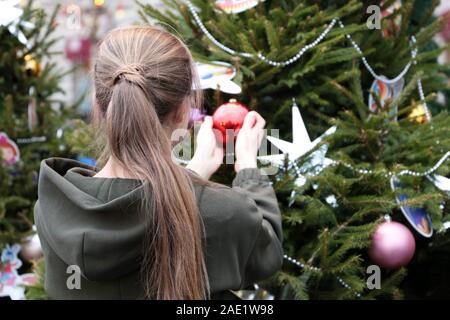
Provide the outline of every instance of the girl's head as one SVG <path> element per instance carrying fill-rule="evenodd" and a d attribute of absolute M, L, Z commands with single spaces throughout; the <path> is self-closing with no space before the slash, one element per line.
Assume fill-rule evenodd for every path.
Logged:
<path fill-rule="evenodd" d="M 169 135 L 173 129 L 186 127 L 191 107 L 201 106 L 203 97 L 201 90 L 192 90 L 193 86 L 199 88 L 199 81 L 192 57 L 188 49 L 181 40 L 169 33 L 157 28 L 146 26 L 134 26 L 114 30 L 108 34 L 100 45 L 94 71 L 95 91 L 95 96 L 98 107 L 97 111 L 106 115 L 109 105 L 114 98 L 118 101 L 129 103 L 131 99 L 144 100 L 154 106 L 154 110 L 139 110 L 142 114 L 151 112 L 156 114 Z"/>
<path fill-rule="evenodd" d="M 94 124 L 104 142 L 100 162 L 105 162 L 110 157 L 133 177 L 142 181 L 143 189 L 142 210 L 148 223 L 148 231 L 143 247 L 142 276 L 148 298 L 167 299 L 201 299 L 207 297 L 209 290 L 202 246 L 202 225 L 191 183 L 186 171 L 172 161 L 170 135 L 173 129 L 186 128 L 191 107 L 200 106 L 202 99 L 201 90 L 193 91 L 193 87 L 198 87 L 198 78 L 190 52 L 180 39 L 165 31 L 150 26 L 136 26 L 113 30 L 108 34 L 99 46 L 94 69 L 95 101 L 93 112 Z"/>

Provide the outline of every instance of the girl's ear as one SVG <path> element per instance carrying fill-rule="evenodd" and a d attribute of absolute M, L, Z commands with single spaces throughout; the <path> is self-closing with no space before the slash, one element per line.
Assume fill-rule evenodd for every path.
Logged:
<path fill-rule="evenodd" d="M 169 116 L 170 117 L 169 121 L 176 126 L 183 126 L 186 121 L 187 123 L 187 121 L 189 117 L 189 106 L 185 101 L 182 105 L 172 112 Z"/>
<path fill-rule="evenodd" d="M 178 123 L 182 122 L 185 118 L 186 110 L 184 106 L 182 106 L 178 108 L 173 112 L 172 119 L 173 123 Z"/>

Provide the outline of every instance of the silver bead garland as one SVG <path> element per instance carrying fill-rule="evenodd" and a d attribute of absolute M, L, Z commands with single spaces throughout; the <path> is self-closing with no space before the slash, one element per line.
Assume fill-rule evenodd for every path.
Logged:
<path fill-rule="evenodd" d="M 366 68 L 371 74 L 374 78 L 385 83 L 390 84 L 396 83 L 398 81 L 405 76 L 405 75 L 409 70 L 413 62 L 416 58 L 417 54 L 417 49 L 415 48 L 414 47 L 411 51 L 411 55 L 412 59 L 396 77 L 392 79 L 387 79 L 378 75 L 373 69 L 370 65 L 367 60 L 363 55 L 363 53 L 359 46 L 356 43 L 352 38 L 350 34 L 346 34 L 346 37 L 350 42 L 354 48 L 358 53 L 362 55 L 361 59 Z M 340 27 L 343 29 L 346 28 L 340 20 L 338 22 Z"/>
<path fill-rule="evenodd" d="M 424 177 L 433 173 L 450 157 L 450 151 L 448 151 L 438 160 L 434 166 L 425 171 L 421 172 L 414 171 L 410 170 L 402 170 L 397 173 L 389 171 L 389 172 L 383 174 L 384 176 L 389 178 L 395 176 L 402 176 L 407 175 L 411 176 Z M 329 165 L 342 165 L 354 171 L 364 175 L 369 174 L 374 174 L 375 172 L 374 170 L 366 169 L 355 168 L 355 167 L 349 164 L 342 161 L 333 160 L 333 162 Z"/>
<path fill-rule="evenodd" d="M 190 0 L 186 0 L 186 4 L 187 4 L 189 10 L 194 18 L 194 19 L 201 30 L 209 39 L 213 43 L 224 51 L 232 55 L 238 55 L 249 58 L 254 56 L 252 55 L 254 54 L 243 52 L 238 52 L 226 46 L 221 43 L 216 39 L 215 39 L 205 26 L 198 15 L 196 11 L 194 6 Z"/>
<path fill-rule="evenodd" d="M 344 24 L 338 18 L 334 18 L 327 27 L 314 41 L 300 49 L 297 54 L 284 61 L 276 61 L 268 59 L 267 57 L 260 52 L 256 54 L 245 52 L 239 52 L 226 46 L 216 39 L 209 31 L 204 24 L 196 11 L 194 6 L 190 0 L 185 0 L 188 8 L 202 32 L 206 35 L 209 40 L 224 51 L 232 55 L 236 55 L 248 58 L 256 58 L 272 66 L 279 67 L 285 67 L 297 61 L 307 51 L 313 48 L 322 41 L 335 25 L 337 21 L 341 29 L 345 28 Z M 417 48 L 415 47 L 416 39 L 413 35 L 411 39 L 413 46 L 411 49 L 411 59 L 397 76 L 391 79 L 387 79 L 378 75 L 369 64 L 361 49 L 349 34 L 344 35 L 350 42 L 356 51 L 362 56 L 361 59 L 365 67 L 374 78 L 387 84 L 395 83 L 406 75 L 412 64 L 416 65 Z M 431 118 L 431 114 L 426 103 L 425 96 L 423 92 L 422 84 L 420 79 L 417 79 L 417 85 L 418 91 L 421 102 L 424 109 L 425 115 L 429 122 Z"/>
<path fill-rule="evenodd" d="M 287 60 L 278 62 L 276 61 L 271 60 L 265 57 L 262 53 L 258 53 L 257 56 L 259 59 L 273 66 L 280 67 L 284 67 L 289 65 L 295 62 L 307 51 L 313 48 L 319 43 L 323 40 L 323 39 L 330 31 L 333 28 L 337 21 L 335 17 L 327 27 L 320 35 L 319 37 L 315 39 L 312 43 L 306 45 L 301 49 L 300 49 L 296 55 Z"/>
<path fill-rule="evenodd" d="M 320 272 L 321 270 L 322 269 L 312 266 L 306 265 L 291 257 L 287 255 L 284 255 L 284 259 L 285 259 L 291 263 L 302 269 L 308 268 L 315 272 Z M 358 298 L 362 298 L 362 296 L 360 293 L 353 290 L 350 285 L 345 282 L 341 277 L 337 276 L 336 277 L 336 278 L 341 285 L 345 288 L 354 292 L 354 293 Z"/>

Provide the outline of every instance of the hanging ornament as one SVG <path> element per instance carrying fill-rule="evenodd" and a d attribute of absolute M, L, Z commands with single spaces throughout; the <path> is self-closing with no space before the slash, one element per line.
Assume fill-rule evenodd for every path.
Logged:
<path fill-rule="evenodd" d="M 444 176 L 439 175 L 435 174 L 431 174 L 426 176 L 434 185 L 437 188 L 442 191 L 446 193 L 449 198 L 450 196 L 450 179 Z M 449 229 L 450 229 L 450 221 L 445 221 L 441 227 L 440 231 L 445 231 Z M 441 209 L 444 209 L 444 203 L 441 204 Z"/>
<path fill-rule="evenodd" d="M 389 80 L 384 76 L 380 76 L 380 79 L 375 79 L 372 84 L 369 93 L 368 104 L 369 102 L 369 110 L 373 112 L 377 112 L 378 106 L 376 100 L 373 96 L 377 96 L 382 107 L 382 109 L 388 100 L 392 102 L 396 98 L 397 98 L 402 91 L 404 86 L 404 79 L 401 77 L 397 82 L 390 84 L 382 80 Z M 396 107 L 390 110 L 390 114 L 395 117 L 397 113 Z"/>
<path fill-rule="evenodd" d="M 223 92 L 231 94 L 238 94 L 242 91 L 240 86 L 231 80 L 236 76 L 236 70 L 231 64 L 223 62 L 218 61 L 214 61 L 213 64 L 209 64 L 201 63 L 197 62 L 195 65 L 200 79 L 200 83 L 201 89 L 218 89 Z"/>
<path fill-rule="evenodd" d="M 33 28 L 34 24 L 26 21 L 22 21 L 21 17 L 23 13 L 23 10 L 20 6 L 20 0 L 2 0 L 0 3 L 0 26 L 7 27 L 10 33 L 16 36 L 19 41 L 24 45 L 29 46 L 27 40 L 20 27 Z"/>
<path fill-rule="evenodd" d="M 423 104 L 421 103 L 420 103 L 409 113 L 408 118 L 412 121 L 414 121 L 419 124 L 423 124 L 427 122 L 428 122 L 427 116 L 426 114 L 426 110 Z"/>
<path fill-rule="evenodd" d="M 117 20 L 121 20 L 125 18 L 126 14 L 125 6 L 121 3 L 119 3 L 116 8 L 115 12 L 115 16 Z"/>
<path fill-rule="evenodd" d="M 66 58 L 71 61 L 76 62 L 86 62 L 90 59 L 92 42 L 90 38 L 86 36 L 78 35 L 66 38 L 65 43 L 64 49 Z"/>
<path fill-rule="evenodd" d="M 271 163 L 280 167 L 284 165 L 285 158 L 287 153 L 289 162 L 293 162 L 295 161 L 310 151 L 325 137 L 334 133 L 337 130 L 335 126 L 331 127 L 323 134 L 318 138 L 311 142 L 310 138 L 305 126 L 298 107 L 294 101 L 292 108 L 292 133 L 293 141 L 289 142 L 272 136 L 268 136 L 267 139 L 280 150 L 284 153 L 282 154 L 259 156 L 259 160 L 271 162 Z M 311 154 L 315 167 L 319 162 L 325 167 L 333 161 L 324 157 L 327 151 L 327 147 L 324 147 Z"/>
<path fill-rule="evenodd" d="M 70 30 L 79 30 L 81 27 L 81 14 L 82 10 L 80 6 L 73 3 L 65 6 L 65 7 L 61 12 L 61 13 L 63 17 L 66 22 L 66 27 Z"/>
<path fill-rule="evenodd" d="M 0 25 L 3 26 L 7 26 L 16 21 L 19 20 L 23 13 L 23 9 L 19 7 L 20 0 L 2 0 L 4 1 L 0 1 Z"/>
<path fill-rule="evenodd" d="M 34 76 L 39 76 L 41 72 L 41 64 L 30 54 L 28 54 L 24 56 L 25 65 L 24 63 L 24 69 L 27 74 Z"/>
<path fill-rule="evenodd" d="M 284 166 L 286 155 L 287 155 L 290 167 L 294 167 L 297 176 L 294 183 L 298 187 L 302 186 L 308 181 L 304 175 L 314 169 L 316 174 L 334 162 L 325 156 L 328 150 L 328 145 L 322 145 L 315 151 L 310 154 L 301 167 L 297 166 L 295 162 L 309 152 L 327 136 L 333 134 L 336 130 L 335 126 L 331 127 L 327 130 L 319 137 L 312 142 L 304 124 L 299 108 L 293 98 L 292 113 L 292 132 L 293 142 L 288 142 L 272 136 L 267 136 L 267 139 L 276 147 L 284 153 L 280 154 L 259 156 L 258 160 L 265 162 L 269 162 L 274 165 L 280 168 Z M 291 193 L 288 207 L 292 206 L 295 202 L 296 192 L 295 188 Z"/>
<path fill-rule="evenodd" d="M 396 198 L 397 202 L 400 204 L 400 208 L 403 214 L 408 221 L 411 225 L 417 232 L 423 236 L 428 238 L 432 236 L 433 232 L 432 224 L 431 219 L 427 211 L 423 208 L 412 207 L 402 204 L 409 199 L 406 194 L 398 194 Z M 393 191 L 401 187 L 400 183 L 395 177 L 391 177 L 391 187 Z"/>
<path fill-rule="evenodd" d="M 15 142 L 10 139 L 9 138 L 6 133 L 2 132 L 0 132 L 0 155 L 6 165 L 11 165 L 11 166 L 17 163 L 20 159 L 20 152 Z"/>
<path fill-rule="evenodd" d="M 222 10 L 227 13 L 239 13 L 247 10 L 254 7 L 259 3 L 265 1 L 263 0 L 216 0 L 215 3 L 216 7 L 220 8 Z"/>
<path fill-rule="evenodd" d="M 446 177 L 440 175 L 434 174 L 430 175 L 425 176 L 440 190 L 447 193 L 450 198 L 450 179 Z"/>
<path fill-rule="evenodd" d="M 31 87 L 29 91 L 30 101 L 28 105 L 28 128 L 31 133 L 37 125 L 38 120 L 37 113 L 37 108 L 35 92 L 34 87 Z"/>
<path fill-rule="evenodd" d="M 232 139 L 235 140 L 239 132 L 243 125 L 244 119 L 248 112 L 248 108 L 244 105 L 238 102 L 234 99 L 230 99 L 228 103 L 223 104 L 217 108 L 212 117 L 213 121 L 213 126 L 221 132 L 223 136 L 223 143 L 225 144 Z"/>
<path fill-rule="evenodd" d="M 368 253 L 373 262 L 382 268 L 391 269 L 396 269 L 405 266 L 410 262 L 414 255 L 416 246 L 414 237 L 409 229 L 400 223 L 392 221 L 387 221 L 382 223 L 377 227 L 375 232 L 372 237 L 372 242 L 370 247 Z"/>
<path fill-rule="evenodd" d="M 33 235 L 26 237 L 23 241 L 21 245 L 21 249 L 20 254 L 24 261 L 29 262 L 35 261 L 42 257 L 43 255 L 41 244 L 39 238 L 37 234 L 33 234 Z"/>
<path fill-rule="evenodd" d="M 401 15 L 397 14 L 393 19 L 385 19 L 388 20 L 387 22 L 382 30 L 383 37 L 386 39 L 396 34 L 397 34 L 400 29 L 401 23 Z M 401 6 L 401 1 L 397 0 L 390 6 L 382 12 L 382 16 L 383 18 L 387 18 L 391 15 L 396 11 L 400 10 Z"/>
<path fill-rule="evenodd" d="M 25 299 L 25 285 L 34 285 L 37 281 L 36 275 L 32 274 L 25 274 L 19 275 L 18 270 L 22 265 L 22 261 L 17 257 L 22 247 L 18 244 L 14 244 L 13 246 L 7 245 L 2 251 L 0 263 L 0 297 L 8 297 L 13 300 L 20 300 Z"/>

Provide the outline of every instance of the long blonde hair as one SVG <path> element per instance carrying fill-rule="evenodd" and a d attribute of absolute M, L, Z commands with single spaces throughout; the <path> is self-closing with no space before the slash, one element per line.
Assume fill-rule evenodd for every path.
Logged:
<path fill-rule="evenodd" d="M 111 157 L 134 178 L 141 180 L 144 192 L 142 208 L 148 223 L 148 231 L 143 243 L 143 256 L 141 272 L 146 297 L 154 299 L 204 299 L 209 297 L 209 288 L 203 250 L 203 228 L 191 181 L 186 170 L 172 161 L 171 152 L 171 142 L 163 125 L 169 115 L 187 105 L 200 106 L 203 98 L 201 90 L 192 90 L 193 84 L 198 85 L 198 79 L 191 54 L 183 42 L 177 37 L 161 29 L 148 26 L 134 26 L 112 30 L 99 45 L 94 71 L 96 106 L 93 111 L 93 123 L 99 135 L 104 137 L 103 151 L 99 159 L 101 164 Z"/>

